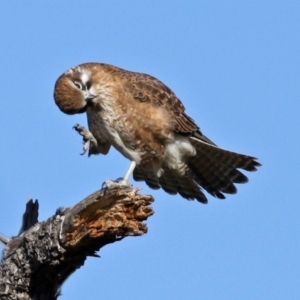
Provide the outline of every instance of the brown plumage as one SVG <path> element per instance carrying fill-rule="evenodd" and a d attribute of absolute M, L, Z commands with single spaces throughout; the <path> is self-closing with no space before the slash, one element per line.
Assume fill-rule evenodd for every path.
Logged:
<path fill-rule="evenodd" d="M 97 63 L 86 63 L 70 69 L 59 77 L 55 85 L 54 96 L 56 104 L 64 113 L 73 114 L 86 112 L 90 134 L 93 139 L 85 137 L 89 142 L 89 155 L 98 153 L 107 154 L 112 145 L 126 157 L 133 162 L 130 169 L 126 175 L 123 183 L 127 182 L 129 175 L 133 171 L 133 179 L 145 181 L 150 188 L 157 189 L 162 188 L 169 194 L 179 194 L 188 200 L 196 199 L 204 204 L 208 201 L 200 187 L 219 199 L 225 199 L 224 193 L 232 194 L 236 193 L 235 183 L 244 183 L 248 181 L 247 177 L 238 170 L 255 171 L 260 164 L 253 157 L 224 150 L 218 147 L 203 134 L 193 120 L 185 113 L 185 109 L 182 103 L 170 89 L 157 79 L 149 75 L 145 74 L 127 71 L 110 65 Z"/>

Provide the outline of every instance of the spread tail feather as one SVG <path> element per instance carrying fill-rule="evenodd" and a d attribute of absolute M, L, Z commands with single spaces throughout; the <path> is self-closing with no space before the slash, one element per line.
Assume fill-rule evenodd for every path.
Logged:
<path fill-rule="evenodd" d="M 196 156 L 190 157 L 188 161 L 188 165 L 192 173 L 194 180 L 206 190 L 210 194 L 220 199 L 224 199 L 225 197 L 223 193 L 233 194 L 237 192 L 237 190 L 234 183 L 246 183 L 249 179 L 237 169 L 242 169 L 248 171 L 256 171 L 258 166 L 260 165 L 255 157 L 245 155 L 225 150 L 192 138 L 191 141 L 197 152 Z"/>
<path fill-rule="evenodd" d="M 219 148 L 214 145 L 196 138 L 191 138 L 190 141 L 196 150 L 196 155 L 186 158 L 187 171 L 183 176 L 177 171 L 163 165 L 164 173 L 159 177 L 153 172 L 138 165 L 133 172 L 133 178 L 137 181 L 145 181 L 148 186 L 153 189 L 157 189 L 161 188 L 168 193 L 174 195 L 178 193 L 184 198 L 190 200 L 196 200 L 202 203 L 207 203 L 207 199 L 201 188 L 205 189 L 208 193 L 217 198 L 222 199 L 226 199 L 224 194 L 233 194 L 237 192 L 235 185 L 237 183 L 246 183 L 248 179 L 239 169 L 250 171 L 255 171 L 260 165 L 255 157 L 245 155 L 236 153 Z"/>
<path fill-rule="evenodd" d="M 178 193 L 184 198 L 190 200 L 196 200 L 200 202 L 206 204 L 208 200 L 195 180 L 188 174 L 183 176 L 176 172 L 176 171 L 169 168 L 165 168 L 162 176 L 158 178 L 156 175 L 137 166 L 134 171 L 133 176 L 134 180 L 139 181 L 145 181 L 148 186 L 153 189 L 157 189 L 162 188 L 166 192 L 172 195 L 176 195 Z"/>

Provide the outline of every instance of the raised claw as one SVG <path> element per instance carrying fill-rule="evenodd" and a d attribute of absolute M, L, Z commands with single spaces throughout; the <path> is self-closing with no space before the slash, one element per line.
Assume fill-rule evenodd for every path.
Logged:
<path fill-rule="evenodd" d="M 91 132 L 88 130 L 83 126 L 79 124 L 77 124 L 72 128 L 75 129 L 83 138 L 83 142 L 84 144 L 83 149 L 83 153 L 79 153 L 82 155 L 83 155 L 92 147 L 98 148 L 97 147 L 97 141 Z"/>

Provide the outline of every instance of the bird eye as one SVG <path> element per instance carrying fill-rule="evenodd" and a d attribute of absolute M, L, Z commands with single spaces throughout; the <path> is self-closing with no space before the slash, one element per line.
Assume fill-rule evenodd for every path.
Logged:
<path fill-rule="evenodd" d="M 74 82 L 74 84 L 78 89 L 83 90 L 83 88 L 82 84 L 78 82 Z"/>

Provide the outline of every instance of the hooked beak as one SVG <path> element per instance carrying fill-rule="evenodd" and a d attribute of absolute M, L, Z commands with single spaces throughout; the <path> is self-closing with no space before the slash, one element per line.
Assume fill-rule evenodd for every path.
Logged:
<path fill-rule="evenodd" d="M 84 106 L 79 113 L 83 113 L 86 112 L 87 108 L 91 106 L 93 106 L 93 100 L 96 96 L 92 94 L 88 91 L 87 92 L 87 93 L 85 97 L 85 102 L 86 102 Z"/>
<path fill-rule="evenodd" d="M 92 94 L 91 94 L 88 92 L 85 98 L 86 102 L 91 102 L 96 96 Z"/>

